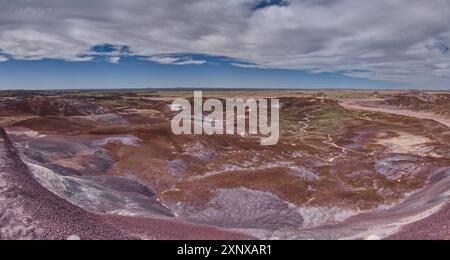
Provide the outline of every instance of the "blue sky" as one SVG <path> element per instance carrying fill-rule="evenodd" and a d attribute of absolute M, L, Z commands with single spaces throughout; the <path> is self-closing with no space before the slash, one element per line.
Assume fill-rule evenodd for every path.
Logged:
<path fill-rule="evenodd" d="M 375 1 L 345 0 L 140 0 L 118 1 L 105 0 L 87 1 L 58 0 L 0 0 L 0 89 L 83 88 L 196 88 L 397 88 L 450 89 L 450 0 L 379 0 Z"/>
<path fill-rule="evenodd" d="M 298 70 L 261 68 L 234 60 L 229 58 L 200 55 L 179 54 L 167 56 L 172 63 L 162 64 L 145 57 L 133 56 L 120 57 L 120 60 L 112 62 L 110 56 L 97 55 L 90 61 L 66 61 L 54 59 L 32 60 L 16 60 L 12 59 L 0 63 L 0 89 L 61 89 L 68 88 L 72 89 L 111 88 L 229 88 L 389 88 L 396 85 L 366 79 L 344 76 L 338 73 L 320 73 L 316 74 Z M 172 62 L 180 59 L 181 64 Z M 102 49 L 100 47 L 96 47 L 97 52 Z"/>

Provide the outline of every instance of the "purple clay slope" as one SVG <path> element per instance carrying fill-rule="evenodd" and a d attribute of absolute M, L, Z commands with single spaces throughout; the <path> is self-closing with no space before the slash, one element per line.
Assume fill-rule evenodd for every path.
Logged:
<path fill-rule="evenodd" d="M 249 239 L 245 235 L 220 230 L 212 227 L 185 223 L 175 219 L 154 219 L 101 215 L 96 215 L 74 205 L 50 192 L 38 183 L 32 176 L 31 172 L 21 159 L 13 144 L 4 129 L 0 127 L 0 199 L 1 203 L 0 212 L 0 240 L 12 239 L 63 240 L 70 238 L 79 238 L 85 240 L 114 240 L 145 239 Z"/>
<path fill-rule="evenodd" d="M 447 204 L 443 209 L 429 217 L 420 221 L 416 222 L 404 227 L 401 231 L 387 239 L 392 240 L 450 240 L 450 204 Z"/>
<path fill-rule="evenodd" d="M 1 180 L 0 197 L 5 200 L 0 208 L 0 222 L 1 228 L 0 239 L 66 239 L 71 236 L 75 236 L 85 239 L 131 239 L 135 237 L 127 235 L 108 224 L 104 223 L 99 217 L 73 205 L 53 194 L 37 183 L 33 178 L 27 167 L 21 160 L 14 146 L 8 137 L 4 129 L 0 128 L 0 176 Z"/>

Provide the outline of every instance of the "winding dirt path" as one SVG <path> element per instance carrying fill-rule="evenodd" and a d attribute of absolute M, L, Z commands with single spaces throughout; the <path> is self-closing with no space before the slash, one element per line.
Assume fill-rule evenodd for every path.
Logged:
<path fill-rule="evenodd" d="M 384 113 L 392 114 L 417 118 L 422 119 L 432 120 L 440 123 L 450 128 L 450 118 L 443 116 L 437 115 L 433 113 L 427 112 L 421 112 L 409 110 L 392 108 L 384 107 L 379 107 L 364 105 L 364 103 L 371 101 L 378 101 L 376 100 L 365 100 L 362 99 L 358 100 L 340 100 L 340 105 L 346 109 L 352 109 Z"/>

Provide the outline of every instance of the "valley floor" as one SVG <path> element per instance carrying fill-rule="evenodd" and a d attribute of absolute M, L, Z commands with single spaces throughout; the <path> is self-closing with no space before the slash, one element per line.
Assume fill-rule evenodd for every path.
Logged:
<path fill-rule="evenodd" d="M 259 138 L 248 135 L 200 136 L 174 135 L 169 126 L 174 114 L 169 107 L 175 97 L 192 98 L 189 92 L 144 91 L 123 93 L 102 91 L 75 92 L 0 93 L 0 225 L 0 239 L 298 239 L 448 239 L 448 205 L 450 193 L 450 125 L 446 93 L 440 93 L 303 92 L 293 91 L 239 91 L 207 92 L 207 97 L 279 97 L 281 106 L 280 115 L 281 138 L 278 145 L 269 147 L 259 145 Z"/>

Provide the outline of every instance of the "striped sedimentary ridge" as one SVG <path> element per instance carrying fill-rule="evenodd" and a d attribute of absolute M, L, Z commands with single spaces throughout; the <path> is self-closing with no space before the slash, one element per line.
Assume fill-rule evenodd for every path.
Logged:
<path fill-rule="evenodd" d="M 1 203 L 0 212 L 0 239 L 51 239 L 55 240 L 72 239 L 163 239 L 233 239 L 246 238 L 242 235 L 219 230 L 211 227 L 188 224 L 171 218 L 162 214 L 161 218 L 151 218 L 118 216 L 93 213 L 71 203 L 42 186 L 34 177 L 30 169 L 22 159 L 19 152 L 9 138 L 4 128 L 0 128 L 0 199 Z"/>
<path fill-rule="evenodd" d="M 106 223 L 99 217 L 69 203 L 63 199 L 55 195 L 40 185 L 33 177 L 29 169 L 21 159 L 18 153 L 3 127 L 0 131 L 0 180 L 1 187 L 0 198 L 2 202 L 0 209 L 1 239 L 66 239 L 70 237 L 77 237 L 85 239 L 109 239 L 113 238 L 122 239 L 134 238 L 128 235 Z"/>

